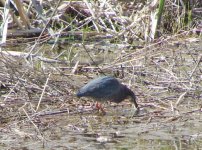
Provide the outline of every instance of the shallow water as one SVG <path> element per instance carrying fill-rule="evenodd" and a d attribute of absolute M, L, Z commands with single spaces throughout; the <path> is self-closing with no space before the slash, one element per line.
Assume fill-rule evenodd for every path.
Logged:
<path fill-rule="evenodd" d="M 104 116 L 94 111 L 89 114 L 67 114 L 40 117 L 37 123 L 39 131 L 37 131 L 33 124 L 27 122 L 10 125 L 10 131 L 9 128 L 2 130 L 1 137 L 1 149 L 11 149 L 15 148 L 20 149 L 199 149 L 202 145 L 202 123 L 201 112 L 199 111 L 194 113 L 178 116 L 174 116 L 167 112 L 163 115 L 159 113 L 148 112 L 143 110 L 136 116 L 131 117 L 127 110 L 131 111 L 130 106 L 128 108 L 122 107 L 110 108 Z M 177 119 L 170 119 L 175 117 Z"/>

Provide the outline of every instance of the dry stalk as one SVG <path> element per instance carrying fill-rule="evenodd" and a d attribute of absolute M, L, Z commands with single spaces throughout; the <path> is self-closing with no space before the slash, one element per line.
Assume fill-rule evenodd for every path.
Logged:
<path fill-rule="evenodd" d="M 96 18 L 95 14 L 91 7 L 89 2 L 87 0 L 83 0 L 84 2 L 87 6 L 91 14 L 93 19 L 92 20 L 93 23 L 95 28 L 96 28 L 97 32 L 99 32 L 100 31 L 98 27 L 96 22 L 94 21 Z"/>
<path fill-rule="evenodd" d="M 31 122 L 36 130 L 40 136 L 40 138 L 43 142 L 45 140 L 42 135 L 38 127 L 37 126 L 32 120 L 24 108 L 22 108 L 22 109 L 30 122 Z"/>
<path fill-rule="evenodd" d="M 181 103 L 184 97 L 188 92 L 187 90 L 186 92 L 185 92 L 179 96 L 178 100 L 176 101 L 175 106 L 176 107 Z"/>
<path fill-rule="evenodd" d="M 194 73 L 198 67 L 202 59 L 202 55 L 199 55 L 197 62 L 191 73 L 189 78 L 191 79 Z"/>
<path fill-rule="evenodd" d="M 45 84 L 42 92 L 39 100 L 35 111 L 37 112 L 40 106 L 43 96 L 45 93 L 46 88 L 48 84 L 48 82 L 50 78 L 51 74 L 49 74 L 47 80 L 46 78 L 46 83 Z"/>

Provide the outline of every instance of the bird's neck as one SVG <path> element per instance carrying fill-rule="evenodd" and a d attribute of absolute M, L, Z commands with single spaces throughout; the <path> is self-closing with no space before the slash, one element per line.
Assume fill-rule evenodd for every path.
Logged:
<path fill-rule="evenodd" d="M 133 97 L 131 98 L 136 99 L 136 97 L 133 91 L 131 90 L 126 86 L 125 87 L 125 92 L 126 92 L 128 96 Z"/>
<path fill-rule="evenodd" d="M 131 97 L 133 102 L 134 102 L 135 107 L 138 108 L 138 105 L 136 101 L 136 97 L 133 91 L 131 90 L 126 86 L 124 87 L 125 89 L 126 95 L 130 96 Z"/>

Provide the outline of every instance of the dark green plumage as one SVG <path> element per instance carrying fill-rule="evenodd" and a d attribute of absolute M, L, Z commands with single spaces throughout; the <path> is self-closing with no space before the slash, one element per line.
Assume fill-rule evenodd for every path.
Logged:
<path fill-rule="evenodd" d="M 119 103 L 123 101 L 125 99 L 130 96 L 132 98 L 134 105 L 135 103 L 136 108 L 138 108 L 138 105 L 136 101 L 136 97 L 134 93 L 126 86 L 120 83 L 116 78 L 109 76 L 105 76 L 94 79 L 81 88 L 77 93 L 77 97 L 91 97 L 95 99 L 96 101 L 103 102 L 108 100 L 112 102 Z"/>

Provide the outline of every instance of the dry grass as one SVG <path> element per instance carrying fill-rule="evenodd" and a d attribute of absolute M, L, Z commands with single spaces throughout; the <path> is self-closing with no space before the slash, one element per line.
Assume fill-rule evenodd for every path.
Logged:
<path fill-rule="evenodd" d="M 64 67 L 64 64 L 52 64 L 48 62 L 43 63 L 40 68 L 36 67 L 40 60 L 31 61 L 33 66 L 30 65 L 30 61 L 24 60 L 10 56 L 4 55 L 1 56 L 1 86 L 2 92 L 1 101 L 2 115 L 3 119 L 5 111 L 9 111 L 4 119 L 6 119 L 18 116 L 18 113 L 14 115 L 13 112 L 19 112 L 25 115 L 24 113 L 31 115 L 33 115 L 46 110 L 54 112 L 64 108 L 70 112 L 78 113 L 77 109 L 78 109 L 81 102 L 75 98 L 75 93 L 80 86 L 83 85 L 83 80 L 87 81 L 91 78 L 97 76 L 96 74 L 100 72 L 100 68 L 106 74 L 117 75 L 117 71 L 122 79 L 122 81 L 134 90 L 138 97 L 138 103 L 143 107 L 153 106 L 156 109 L 160 108 L 168 110 L 173 110 L 178 108 L 185 99 L 201 99 L 201 66 L 200 43 L 195 43 L 196 48 L 188 41 L 192 39 L 187 39 L 185 42 L 177 43 L 171 40 L 167 40 L 158 44 L 149 45 L 144 48 L 136 50 L 131 50 L 123 55 L 113 55 L 117 57 L 111 63 L 107 63 L 107 61 L 99 65 L 99 68 L 93 66 L 89 67 L 88 64 L 84 65 L 78 65 L 76 68 L 77 71 L 72 73 L 75 67 Z M 79 54 L 86 51 L 81 48 L 75 55 L 75 59 L 80 59 Z M 103 53 L 99 54 L 96 54 L 103 58 Z M 97 58 L 93 57 L 88 60 L 90 61 Z M 11 117 L 7 115 L 11 113 Z"/>

